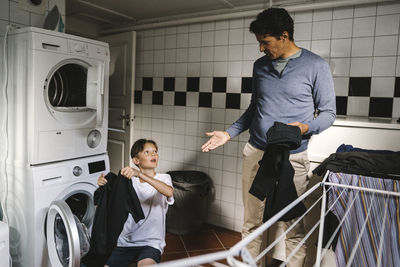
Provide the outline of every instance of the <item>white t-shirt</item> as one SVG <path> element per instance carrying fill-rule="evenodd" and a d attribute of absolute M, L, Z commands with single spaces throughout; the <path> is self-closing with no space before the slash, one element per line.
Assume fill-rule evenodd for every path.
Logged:
<path fill-rule="evenodd" d="M 149 184 L 145 182 L 141 183 L 139 179 L 135 177 L 132 177 L 132 183 L 135 190 L 140 201 L 145 218 L 136 223 L 129 213 L 128 218 L 118 239 L 117 246 L 122 247 L 145 246 L 150 246 L 158 249 L 162 253 L 166 243 L 165 244 L 166 214 L 168 209 L 168 205 L 172 205 L 174 202 L 173 196 L 168 198 L 160 193 L 153 187 Z M 158 172 L 154 178 L 163 182 L 172 187 L 172 182 L 169 174 L 160 174 Z"/>

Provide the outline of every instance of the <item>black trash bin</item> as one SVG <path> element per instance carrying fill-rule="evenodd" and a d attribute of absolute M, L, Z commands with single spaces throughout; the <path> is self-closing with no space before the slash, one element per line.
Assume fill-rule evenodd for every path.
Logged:
<path fill-rule="evenodd" d="M 185 234 L 199 230 L 205 222 L 207 218 L 211 181 L 210 177 L 205 173 L 198 171 L 171 171 L 167 173 L 171 175 L 171 176 L 174 187 L 174 197 L 175 201 L 173 205 L 169 207 L 166 218 L 166 224 L 167 232 L 180 235 Z"/>

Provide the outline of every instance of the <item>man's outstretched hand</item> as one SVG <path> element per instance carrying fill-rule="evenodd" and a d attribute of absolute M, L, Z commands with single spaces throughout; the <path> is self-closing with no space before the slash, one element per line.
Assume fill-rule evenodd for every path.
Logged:
<path fill-rule="evenodd" d="M 214 131 L 212 132 L 207 132 L 206 135 L 211 137 L 207 142 L 203 144 L 201 148 L 202 150 L 202 152 L 208 152 L 220 146 L 225 144 L 230 138 L 228 132 L 224 131 Z"/>

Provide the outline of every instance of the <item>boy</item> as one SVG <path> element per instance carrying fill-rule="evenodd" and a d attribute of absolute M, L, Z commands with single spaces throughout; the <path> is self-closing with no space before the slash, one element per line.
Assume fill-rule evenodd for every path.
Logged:
<path fill-rule="evenodd" d="M 174 203 L 172 182 L 170 175 L 164 174 L 156 173 L 155 169 L 158 163 L 158 146 L 153 140 L 139 139 L 134 144 L 131 149 L 131 155 L 132 161 L 140 170 L 134 169 L 130 167 L 126 167 L 121 170 L 121 174 L 132 181 L 133 186 L 136 192 L 143 210 L 145 218 L 136 223 L 130 214 L 117 241 L 117 247 L 114 249 L 105 266 L 116 267 L 129 266 L 130 263 L 136 262 L 138 266 L 143 266 L 155 264 L 160 262 L 162 252 L 165 246 L 165 220 L 168 206 Z M 107 182 L 103 173 L 98 180 L 98 185 L 103 187 Z"/>

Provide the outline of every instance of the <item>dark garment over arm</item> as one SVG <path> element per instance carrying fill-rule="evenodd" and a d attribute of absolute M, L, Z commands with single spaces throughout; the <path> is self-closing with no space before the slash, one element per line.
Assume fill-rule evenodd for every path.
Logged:
<path fill-rule="evenodd" d="M 268 144 L 263 156 L 259 163 L 260 166 L 249 192 L 258 198 L 262 201 L 266 198 L 266 203 L 263 218 L 264 222 L 277 213 L 293 201 L 298 198 L 295 186 L 293 180 L 294 174 L 294 170 L 289 160 L 290 150 L 300 147 L 302 137 L 299 127 L 287 125 L 279 122 L 275 122 L 273 127 L 268 130 L 267 135 Z M 288 221 L 301 215 L 306 211 L 305 205 L 301 202 L 279 219 L 282 221 Z"/>
<path fill-rule="evenodd" d="M 137 222 L 145 217 L 135 190 L 134 189 L 131 180 L 124 177 L 120 174 L 109 173 L 106 176 L 107 184 L 99 188 L 95 191 L 94 198 L 95 205 L 97 205 L 92 231 L 90 251 L 83 261 L 88 267 L 95 266 L 104 266 L 105 262 L 116 245 L 119 236 L 128 217 L 128 213 L 130 213 L 135 221 Z"/>
<path fill-rule="evenodd" d="M 327 170 L 335 172 L 339 172 L 351 174 L 365 175 L 366 176 L 384 178 L 400 179 L 400 153 L 382 153 L 360 152 L 341 152 L 337 153 L 333 153 L 312 171 L 322 177 Z"/>

